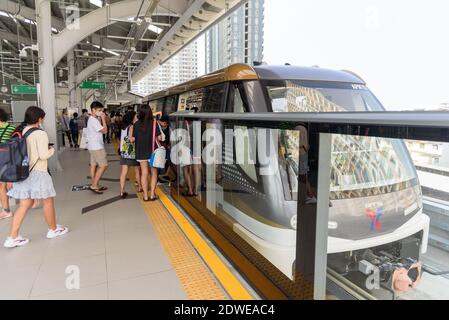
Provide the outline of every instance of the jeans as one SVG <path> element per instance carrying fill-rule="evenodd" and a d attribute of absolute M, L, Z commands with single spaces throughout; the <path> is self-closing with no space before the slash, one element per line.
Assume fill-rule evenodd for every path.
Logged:
<path fill-rule="evenodd" d="M 74 145 L 76 146 L 80 145 L 78 144 L 79 136 L 79 131 L 75 130 L 72 130 L 71 132 L 72 140 Z"/>

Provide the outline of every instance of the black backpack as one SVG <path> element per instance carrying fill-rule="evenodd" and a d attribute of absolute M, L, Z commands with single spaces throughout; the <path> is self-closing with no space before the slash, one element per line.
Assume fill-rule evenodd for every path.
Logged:
<path fill-rule="evenodd" d="M 0 182 L 17 182 L 25 180 L 33 169 L 36 163 L 30 169 L 29 164 L 29 158 L 27 152 L 26 138 L 33 132 L 42 129 L 35 128 L 31 128 L 23 135 L 19 132 L 15 132 L 12 136 L 10 140 L 4 143 L 0 143 Z"/>

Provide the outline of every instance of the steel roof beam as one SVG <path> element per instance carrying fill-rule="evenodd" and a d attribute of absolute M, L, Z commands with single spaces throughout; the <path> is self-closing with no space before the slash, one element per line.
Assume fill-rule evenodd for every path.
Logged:
<path fill-rule="evenodd" d="M 107 60 L 101 60 L 91 65 L 80 72 L 76 77 L 76 82 L 78 86 L 81 83 L 90 76 L 101 69 L 106 65 L 104 64 L 110 63 L 110 61 L 114 59 L 111 58 Z M 121 59 L 117 58 L 116 57 L 115 61 L 119 61 Z"/>
<path fill-rule="evenodd" d="M 213 24 L 226 16 L 248 0 L 193 0 L 182 15 L 157 44 L 155 44 L 144 60 L 132 74 L 132 82 L 135 83 L 139 81 L 158 66 L 167 60 L 197 38 Z M 126 91 L 126 87 L 122 85 L 120 92 Z M 207 4 L 211 10 L 206 10 Z"/>
<path fill-rule="evenodd" d="M 116 2 L 93 11 L 81 17 L 69 25 L 58 34 L 53 36 L 53 65 L 56 65 L 67 53 L 71 49 L 85 38 L 103 28 L 116 22 L 109 19 L 110 18 L 125 18 L 133 16 L 137 14 L 141 4 L 142 4 L 142 10 L 146 11 L 149 5 L 147 1 L 142 2 L 142 0 L 123 0 L 125 1 Z"/>
<path fill-rule="evenodd" d="M 35 9 L 25 6 L 19 4 L 10 0 L 0 0 L 0 10 L 7 12 L 13 15 L 18 14 L 27 19 L 35 21 L 36 17 Z M 121 48 L 122 44 L 118 42 L 114 41 L 110 39 L 103 39 L 103 37 L 94 33 L 89 35 L 90 39 L 89 39 L 92 44 L 100 45 L 105 46 L 111 48 Z M 54 16 L 52 16 L 52 26 L 58 30 L 62 30 L 66 27 L 66 23 L 64 20 Z M 17 39 L 13 41 L 17 43 Z"/>

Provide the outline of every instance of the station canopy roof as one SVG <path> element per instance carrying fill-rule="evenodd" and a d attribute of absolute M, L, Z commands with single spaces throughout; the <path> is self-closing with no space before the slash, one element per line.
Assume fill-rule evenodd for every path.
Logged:
<path fill-rule="evenodd" d="M 124 93 L 130 79 L 134 84 L 196 38 L 214 23 L 245 2 L 241 0 L 79 0 L 52 0 L 51 4 L 55 81 L 64 85 L 67 81 L 67 54 L 69 50 L 64 48 L 68 38 L 82 37 L 70 46 L 73 50 L 76 61 L 77 85 L 82 81 L 100 80 L 109 84 L 108 88 L 117 87 Z M 35 84 L 38 80 L 38 53 L 30 49 L 22 50 L 28 54 L 19 54 L 20 50 L 37 42 L 35 0 L 0 0 L 0 62 L 3 81 L 9 83 Z M 74 26 L 76 15 L 80 17 L 78 31 L 70 33 L 68 29 Z"/>

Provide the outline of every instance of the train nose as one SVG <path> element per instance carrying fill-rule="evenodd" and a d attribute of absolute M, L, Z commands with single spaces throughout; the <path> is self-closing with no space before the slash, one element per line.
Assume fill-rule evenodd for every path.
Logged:
<path fill-rule="evenodd" d="M 397 269 L 393 272 L 392 279 L 392 289 L 397 293 L 402 293 L 406 292 L 412 288 L 415 288 L 419 284 L 421 277 L 421 263 L 417 262 L 412 265 L 407 269 L 403 267 Z"/>

